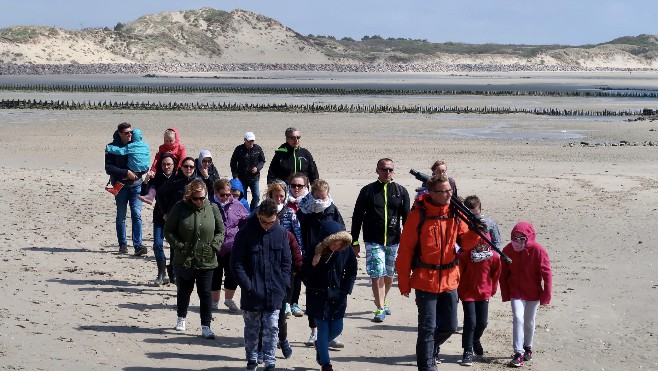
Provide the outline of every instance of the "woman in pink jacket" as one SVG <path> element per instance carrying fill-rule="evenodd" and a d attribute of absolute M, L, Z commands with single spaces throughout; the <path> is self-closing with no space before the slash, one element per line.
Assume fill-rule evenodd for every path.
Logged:
<path fill-rule="evenodd" d="M 513 338 L 514 356 L 509 366 L 520 367 L 532 359 L 532 343 L 534 332 L 535 319 L 538 305 L 550 305 L 552 285 L 552 270 L 547 252 L 535 239 L 537 235 L 532 224 L 528 222 L 517 222 L 511 233 L 511 242 L 503 248 L 503 252 L 512 259 L 512 264 L 502 264 L 502 271 L 500 279 L 501 294 L 503 302 L 511 301 L 513 316 Z"/>

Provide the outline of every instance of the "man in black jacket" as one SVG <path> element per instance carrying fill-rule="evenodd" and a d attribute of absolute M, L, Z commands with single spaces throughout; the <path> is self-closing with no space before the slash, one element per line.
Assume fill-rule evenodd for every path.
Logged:
<path fill-rule="evenodd" d="M 116 220 L 116 230 L 119 247 L 119 253 L 128 253 L 126 230 L 126 224 L 127 206 L 130 205 L 132 228 L 132 240 L 136 257 L 147 253 L 147 249 L 142 244 L 142 222 L 141 217 L 142 203 L 138 198 L 141 191 L 143 173 L 135 173 L 128 168 L 128 155 L 115 155 L 105 152 L 105 171 L 110 177 L 110 182 L 115 187 L 118 181 L 124 185 L 115 196 L 117 213 Z M 123 147 L 132 141 L 132 128 L 131 124 L 125 122 L 119 124 L 113 136 L 113 140 L 112 145 Z"/>
<path fill-rule="evenodd" d="M 386 297 L 392 285 L 395 274 L 395 262 L 401 234 L 401 226 L 405 223 L 410 207 L 410 201 L 408 191 L 402 186 L 393 182 L 394 167 L 393 160 L 384 157 L 377 162 L 376 172 L 378 176 L 378 180 L 362 188 L 357 199 L 353 213 L 351 234 L 353 239 L 353 247 L 355 252 L 359 257 L 360 247 L 358 240 L 360 231 L 363 226 L 363 237 L 366 249 L 366 269 L 372 280 L 372 288 L 376 309 L 373 321 L 382 322 L 391 312 L 386 301 Z"/>
<path fill-rule="evenodd" d="M 279 148 L 275 150 L 275 154 L 270 164 L 267 177 L 267 183 L 269 184 L 278 179 L 287 183 L 289 176 L 296 173 L 304 173 L 309 179 L 309 184 L 319 178 L 319 174 L 314 160 L 310 152 L 306 149 L 300 146 L 300 141 L 301 137 L 299 132 L 295 127 L 290 127 L 285 130 L 286 143 L 282 144 Z"/>
<path fill-rule="evenodd" d="M 245 348 L 247 357 L 247 370 L 256 370 L 258 366 L 257 362 L 259 335 L 262 326 L 262 343 L 263 359 L 267 370 L 274 369 L 276 360 L 275 355 L 278 339 L 278 319 L 283 300 L 290 286 L 291 268 L 292 263 L 287 231 L 277 221 L 277 205 L 273 199 L 264 199 L 254 216 L 248 218 L 246 224 L 236 234 L 230 260 L 231 271 L 242 292 L 240 306 L 243 311 Z"/>
<path fill-rule="evenodd" d="M 244 144 L 238 145 L 235 149 L 230 160 L 230 166 L 233 179 L 239 179 L 244 187 L 244 195 L 246 199 L 247 188 L 251 190 L 251 197 L 250 210 L 254 210 L 260 201 L 259 192 L 259 188 L 260 172 L 264 166 L 265 160 L 264 154 L 262 149 L 259 145 L 255 144 L 255 134 L 252 132 L 247 132 L 244 136 Z"/>

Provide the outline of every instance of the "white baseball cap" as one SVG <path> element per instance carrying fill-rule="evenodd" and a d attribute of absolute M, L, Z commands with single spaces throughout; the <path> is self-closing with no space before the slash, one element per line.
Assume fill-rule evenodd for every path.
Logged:
<path fill-rule="evenodd" d="M 244 134 L 244 139 L 248 141 L 254 141 L 255 139 L 255 134 L 252 132 L 248 132 Z"/>

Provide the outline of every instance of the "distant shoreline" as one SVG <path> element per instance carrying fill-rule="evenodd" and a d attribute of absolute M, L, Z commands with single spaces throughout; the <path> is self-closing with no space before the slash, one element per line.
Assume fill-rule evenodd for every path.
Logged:
<path fill-rule="evenodd" d="M 159 63 L 149 64 L 115 63 L 95 63 L 91 64 L 0 64 L 0 75 L 54 75 L 99 74 L 137 74 L 180 73 L 235 72 L 280 71 L 345 72 L 384 72 L 388 73 L 407 72 L 466 72 L 612 72 L 658 71 L 656 68 L 585 67 L 579 66 L 544 65 L 500 64 L 457 64 L 435 63 L 391 64 L 344 64 L 338 63 L 316 64 L 264 63 L 228 63 L 224 64 L 186 63 Z"/>

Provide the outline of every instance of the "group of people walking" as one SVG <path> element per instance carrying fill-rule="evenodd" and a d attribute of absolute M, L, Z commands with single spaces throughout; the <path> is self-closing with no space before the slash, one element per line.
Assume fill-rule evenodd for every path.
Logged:
<path fill-rule="evenodd" d="M 277 347 L 287 359 L 294 353 L 287 338 L 287 317 L 307 315 L 310 334 L 307 345 L 316 347 L 316 360 L 323 370 L 333 370 L 328 349 L 345 347 L 340 338 L 347 305 L 357 274 L 357 259 L 362 254 L 359 238 L 363 231 L 367 274 L 370 278 L 374 302 L 373 322 L 383 322 L 394 312 L 387 300 L 397 275 L 399 292 L 408 298 L 413 288 L 418 309 L 417 365 L 419 370 L 435 370 L 440 362 L 440 347 L 457 329 L 457 303 L 461 299 L 464 315 L 462 346 L 464 350 L 461 365 L 470 366 L 474 357 L 485 354 L 481 339 L 488 322 L 488 303 L 499 287 L 503 301 L 512 301 L 514 357 L 509 365 L 517 367 L 532 359 L 532 343 L 537 306 L 551 303 L 552 272 L 546 250 L 536 242 L 533 224 L 520 221 L 511 232 L 511 241 L 502 251 L 513 259 L 511 264 L 504 263 L 483 237 L 490 237 L 496 249 L 501 240 L 494 221 L 483 216 L 475 227 L 462 223 L 450 203 L 457 184 L 446 175 L 447 165 L 439 160 L 431 167 L 433 174 L 412 202 L 407 189 L 394 181 L 395 165 L 391 158 L 381 158 L 376 165 L 377 180 L 361 188 L 353 209 L 351 233 L 347 232 L 342 216 L 331 197 L 329 184 L 321 179 L 311 152 L 300 146 L 300 132 L 294 128 L 285 129 L 285 143 L 277 148 L 268 168 L 267 189 L 261 202 L 259 183 L 266 159 L 252 132 L 244 134 L 244 143 L 236 147 L 230 161 L 232 179 L 221 178 L 209 150 L 203 149 L 197 158 L 188 157 L 175 127 L 165 130 L 164 141 L 152 162 L 140 132 L 127 123 L 121 123 L 106 149 L 105 168 L 110 177 L 107 190 L 114 194 L 117 207 L 116 225 L 119 253 L 128 253 L 125 223 L 128 205 L 131 211 L 133 249 L 137 257 L 149 252 L 142 242 L 141 202 L 155 203 L 153 214 L 153 246 L 158 272 L 154 284 L 177 284 L 177 330 L 185 331 L 190 297 L 195 285 L 199 296 L 202 337 L 215 338 L 211 328 L 212 310 L 219 307 L 222 283 L 225 294 L 224 304 L 232 313 L 243 313 L 246 370 L 256 370 L 261 362 L 267 371 L 275 369 Z M 477 216 L 482 212 L 478 196 L 468 196 L 463 202 Z M 302 283 L 305 287 L 305 312 L 299 304 Z M 170 246 L 168 266 L 163 242 L 166 238 Z M 239 307 L 233 300 L 237 287 L 241 290 Z"/>

